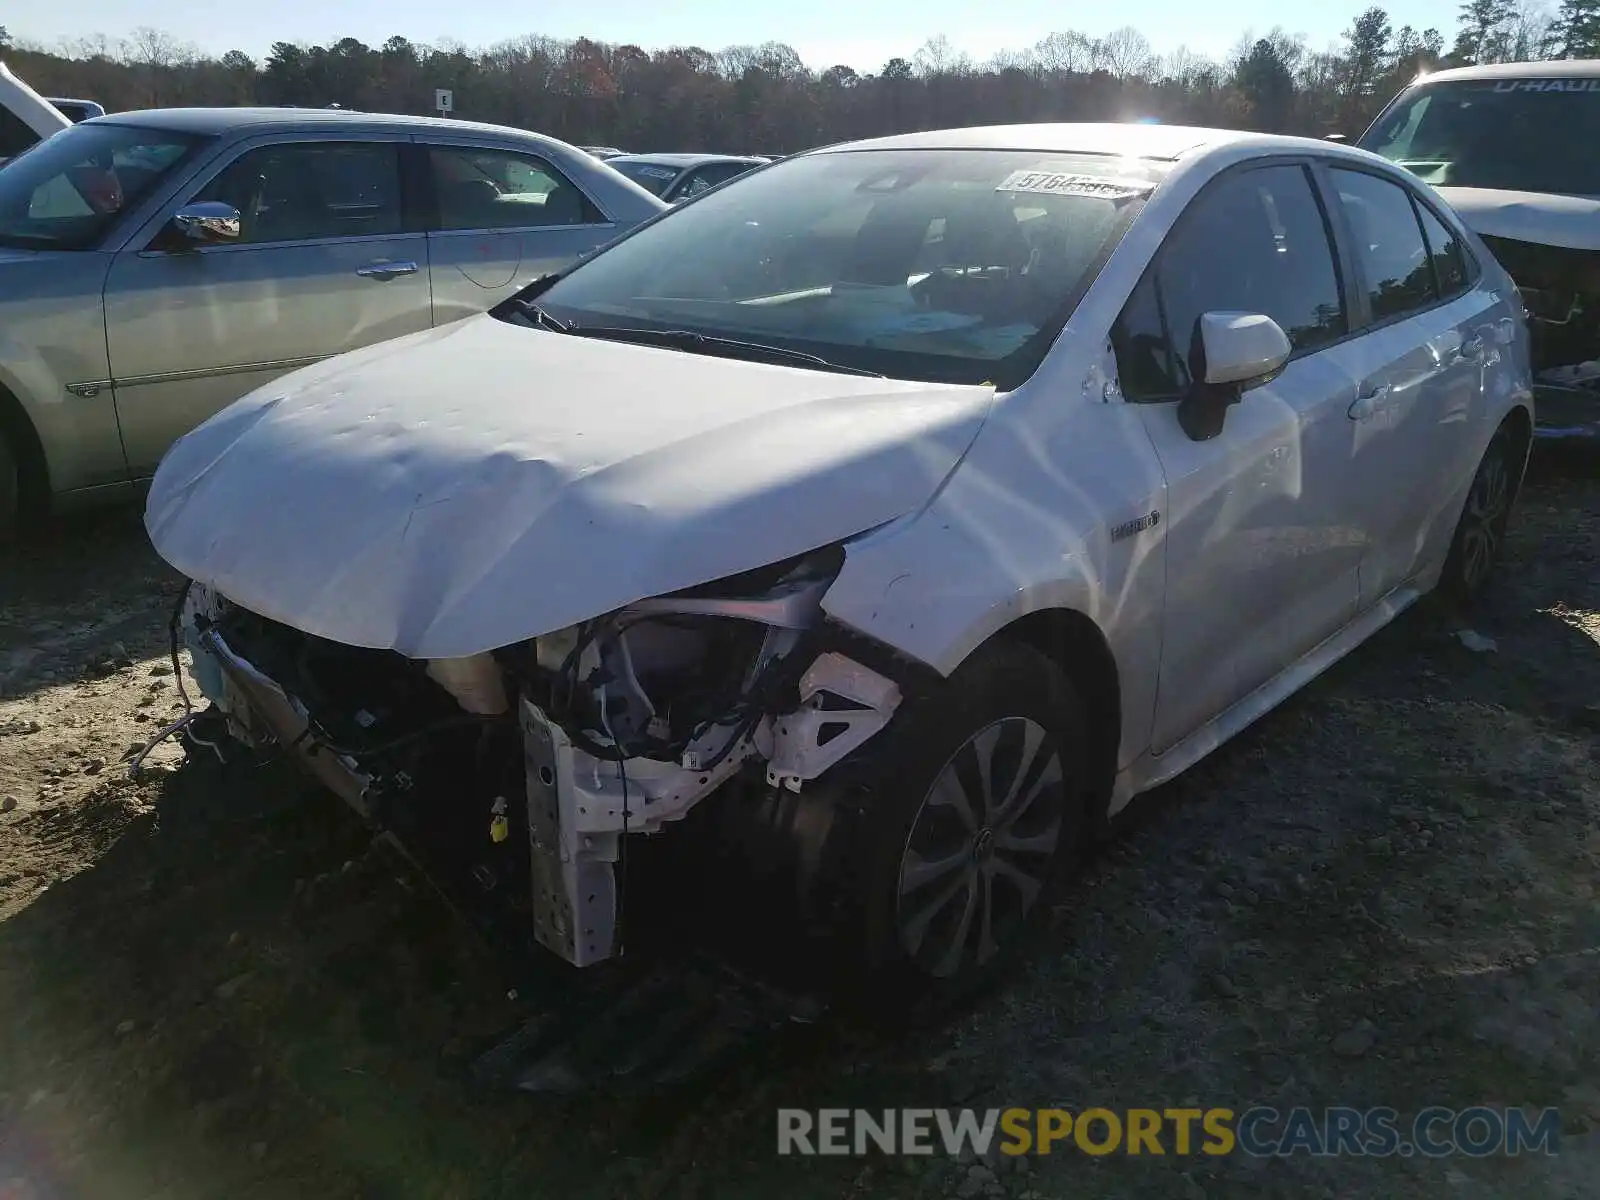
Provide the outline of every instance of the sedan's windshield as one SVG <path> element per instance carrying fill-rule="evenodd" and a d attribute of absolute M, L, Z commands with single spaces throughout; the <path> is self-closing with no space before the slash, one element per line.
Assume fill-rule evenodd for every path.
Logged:
<path fill-rule="evenodd" d="M 681 172 L 681 168 L 654 163 L 635 161 L 622 162 L 611 160 L 609 165 L 652 193 L 659 197 Z"/>
<path fill-rule="evenodd" d="M 1600 79 L 1509 79 L 1423 83 L 1407 91 L 1357 143 L 1407 168 L 1434 186 L 1600 196 Z"/>
<path fill-rule="evenodd" d="M 738 186 L 714 192 L 623 239 L 556 282 L 537 301 L 546 314 L 594 337 L 609 329 L 673 331 L 672 345 L 693 351 L 692 333 L 805 352 L 839 366 L 901 378 L 1014 386 L 1031 371 L 1138 206 L 1160 178 L 1161 166 L 1140 160 L 1033 151 L 969 150 L 883 150 L 814 154 L 788 160 L 743 178 Z"/>
<path fill-rule="evenodd" d="M 133 206 L 202 142 L 188 135 L 115 124 L 87 123 L 62 130 L 9 163 L 0 174 L 0 245 L 42 249 L 83 249 L 94 244 L 122 212 Z"/>

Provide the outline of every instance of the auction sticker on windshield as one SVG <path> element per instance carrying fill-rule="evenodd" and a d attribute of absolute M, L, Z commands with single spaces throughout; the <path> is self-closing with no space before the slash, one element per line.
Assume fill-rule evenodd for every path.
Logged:
<path fill-rule="evenodd" d="M 1024 169 L 1013 172 L 998 185 L 995 191 L 1078 196 L 1108 199 L 1125 199 L 1154 190 L 1155 184 L 1144 180 L 1122 177 L 1107 177 L 1077 173 Z"/>

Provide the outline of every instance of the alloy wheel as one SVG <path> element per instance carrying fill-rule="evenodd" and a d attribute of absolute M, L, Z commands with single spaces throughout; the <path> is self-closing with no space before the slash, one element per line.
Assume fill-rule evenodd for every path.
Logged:
<path fill-rule="evenodd" d="M 1498 552 L 1510 506 L 1510 477 L 1504 453 L 1496 452 L 1486 457 L 1474 479 L 1464 512 L 1461 530 L 1461 562 L 1462 582 L 1469 591 L 1476 590 L 1488 576 Z"/>
<path fill-rule="evenodd" d="M 1008 717 L 988 725 L 965 742 L 940 770 L 913 820 L 899 868 L 896 929 L 904 952 L 920 969 L 937 978 L 950 978 L 990 961 L 1031 912 L 1050 875 L 1062 839 L 1066 793 L 1061 754 L 1055 738 L 1040 724 L 1026 717 Z"/>

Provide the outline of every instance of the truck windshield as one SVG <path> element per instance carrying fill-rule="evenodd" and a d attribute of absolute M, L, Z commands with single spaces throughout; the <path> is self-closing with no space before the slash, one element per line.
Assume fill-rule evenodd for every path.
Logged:
<path fill-rule="evenodd" d="M 0 170 L 0 245 L 19 248 L 76 250 L 93 246 L 122 214 L 130 209 L 206 139 L 172 132 L 99 122 L 72 126 L 41 142 Z"/>
<path fill-rule="evenodd" d="M 1600 81 L 1600 77 L 1569 79 L 1511 78 L 1417 84 L 1400 96 L 1357 144 L 1407 168 L 1431 185 L 1587 196 L 1600 195 L 1600 116 Z"/>

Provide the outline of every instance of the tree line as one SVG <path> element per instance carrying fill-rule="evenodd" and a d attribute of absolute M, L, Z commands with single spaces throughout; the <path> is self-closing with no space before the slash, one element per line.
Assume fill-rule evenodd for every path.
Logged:
<path fill-rule="evenodd" d="M 1159 55 L 1145 36 L 1129 26 L 1098 36 L 1072 31 L 1051 34 L 1031 47 L 977 63 L 942 36 L 931 38 L 910 58 L 894 57 L 874 73 L 839 64 L 816 70 L 781 42 L 711 51 L 688 45 L 659 49 L 530 35 L 484 49 L 420 44 L 396 35 L 376 48 L 350 37 L 327 46 L 277 42 L 260 62 L 238 49 L 214 58 L 160 30 L 143 27 L 124 40 L 85 37 L 51 48 L 15 40 L 0 25 L 0 48 L 13 68 L 41 93 L 98 100 L 109 110 L 192 105 L 306 105 L 408 113 L 430 113 L 436 87 L 454 91 L 454 116 L 537 130 L 571 142 L 645 150 L 704 150 L 782 154 L 825 143 L 920 129 L 1026 121 L 1145 119 L 1314 135 L 1359 133 L 1388 99 L 1420 72 L 1445 66 L 1558 57 L 1600 57 L 1600 0 L 1563 0 L 1558 11 L 1536 7 L 1538 0 L 1465 0 L 1451 42 L 1438 29 L 1395 28 L 1385 9 L 1372 6 L 1356 16 L 1336 46 L 1320 51 L 1280 28 L 1243 35 L 1221 62 L 1181 49 Z"/>

